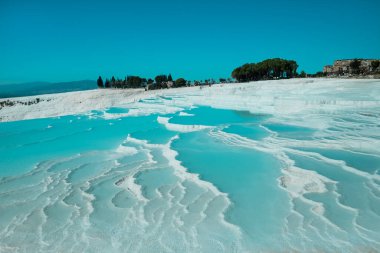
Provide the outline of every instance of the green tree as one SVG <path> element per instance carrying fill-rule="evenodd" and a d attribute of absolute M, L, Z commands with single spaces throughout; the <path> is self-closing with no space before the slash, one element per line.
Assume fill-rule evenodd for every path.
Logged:
<path fill-rule="evenodd" d="M 380 63 L 380 61 L 378 60 L 373 61 L 371 63 L 372 71 L 374 71 L 379 67 Z"/>
<path fill-rule="evenodd" d="M 243 82 L 261 80 L 275 79 L 284 78 L 291 78 L 297 75 L 297 71 L 298 65 L 295 61 L 291 60 L 287 60 L 278 58 L 274 58 L 272 59 L 268 59 L 261 62 L 255 63 L 248 63 L 234 69 L 231 75 L 233 78 L 240 82 Z"/>
<path fill-rule="evenodd" d="M 128 88 L 127 83 L 128 85 L 127 78 L 126 76 L 122 83 L 122 87 L 123 89 Z"/>
<path fill-rule="evenodd" d="M 110 88 L 111 86 L 109 79 L 106 79 L 104 86 L 106 88 Z"/>
<path fill-rule="evenodd" d="M 165 88 L 167 87 L 166 83 L 168 80 L 167 76 L 165 75 L 159 75 L 155 77 L 156 87 L 157 88 Z"/>
<path fill-rule="evenodd" d="M 111 87 L 115 87 L 116 80 L 114 76 L 112 76 L 110 84 Z"/>
<path fill-rule="evenodd" d="M 187 83 L 185 79 L 183 78 L 178 78 L 175 82 L 175 87 L 181 87 L 186 86 Z"/>
<path fill-rule="evenodd" d="M 352 73 L 357 74 L 361 73 L 360 72 L 361 61 L 357 59 L 354 59 L 350 64 L 350 68 L 352 69 Z"/>
<path fill-rule="evenodd" d="M 303 69 L 299 75 L 300 78 L 305 78 L 307 76 L 305 70 L 304 72 Z"/>
<path fill-rule="evenodd" d="M 232 73 L 232 75 L 231 73 L 232 78 L 236 79 L 237 81 L 241 81 L 241 75 L 242 77 L 241 72 L 241 67 L 237 67 L 239 68 L 235 68 Z"/>
<path fill-rule="evenodd" d="M 144 81 L 144 79 L 138 76 L 127 76 L 127 84 L 128 88 L 140 88 L 142 84 Z"/>
<path fill-rule="evenodd" d="M 104 88 L 103 81 L 100 75 L 99 78 L 97 80 L 97 84 L 99 88 Z"/>

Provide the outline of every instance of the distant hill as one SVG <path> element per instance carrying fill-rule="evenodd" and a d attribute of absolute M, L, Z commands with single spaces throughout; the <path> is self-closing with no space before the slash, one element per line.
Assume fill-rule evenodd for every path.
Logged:
<path fill-rule="evenodd" d="M 96 89 L 97 87 L 96 81 L 90 80 L 81 80 L 83 81 L 62 82 L 58 83 L 40 82 L 35 82 L 16 84 L 8 84 L 0 85 L 0 98 L 18 97 L 23 96 L 27 96 L 47 94 L 60 93 L 74 91 L 89 90 Z"/>

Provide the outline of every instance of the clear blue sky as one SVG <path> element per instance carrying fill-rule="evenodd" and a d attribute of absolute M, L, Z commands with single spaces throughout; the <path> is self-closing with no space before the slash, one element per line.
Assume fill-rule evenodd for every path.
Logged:
<path fill-rule="evenodd" d="M 234 68 L 244 63 L 260 61 L 266 58 L 279 57 L 297 60 L 300 66 L 299 71 L 315 72 L 339 58 L 380 58 L 380 0 L 265 0 L 138 0 L 134 1 L 98 0 L 0 0 L 0 83 L 39 81 L 64 81 L 90 79 L 96 79 L 98 75 L 109 76 L 141 75 L 150 78 L 161 73 L 172 73 L 174 78 L 182 76 L 191 80 L 196 79 L 228 77 Z"/>

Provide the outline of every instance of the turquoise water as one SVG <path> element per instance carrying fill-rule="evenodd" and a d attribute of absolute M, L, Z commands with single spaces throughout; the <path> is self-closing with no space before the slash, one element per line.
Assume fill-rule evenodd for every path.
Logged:
<path fill-rule="evenodd" d="M 129 106 L 91 112 L 87 114 L 4 123 L 0 124 L 0 252 L 378 252 L 380 247 L 380 155 L 364 145 L 358 148 L 349 143 L 359 137 L 364 141 L 379 135 L 374 132 L 360 132 L 359 124 L 372 124 L 347 113 L 344 122 L 352 122 L 345 126 L 339 118 L 336 124 L 323 130 L 309 126 L 299 126 L 271 115 L 200 106 L 191 107 L 183 106 L 182 112 L 128 116 Z M 142 100 L 137 104 L 160 105 L 173 102 L 177 98 L 167 96 L 154 99 Z M 169 118 L 167 124 L 159 118 Z"/>

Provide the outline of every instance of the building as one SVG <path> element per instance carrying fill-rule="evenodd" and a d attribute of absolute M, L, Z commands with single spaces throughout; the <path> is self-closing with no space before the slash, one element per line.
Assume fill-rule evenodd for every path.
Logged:
<path fill-rule="evenodd" d="M 326 65 L 325 67 L 324 65 L 323 72 L 323 73 L 327 73 L 328 74 L 333 72 L 333 66 L 331 65 Z"/>
<path fill-rule="evenodd" d="M 333 65 L 328 65 L 324 66 L 323 71 L 327 76 L 341 76 L 362 75 L 366 75 L 375 73 L 379 71 L 380 71 L 380 67 L 379 66 L 380 60 L 376 59 L 345 59 L 343 60 L 336 60 Z M 374 63 L 379 62 L 376 64 Z M 376 66 L 377 64 L 377 67 L 373 67 Z"/>
<path fill-rule="evenodd" d="M 170 88 L 174 86 L 174 82 L 172 81 L 167 81 L 166 84 L 168 88 Z"/>

